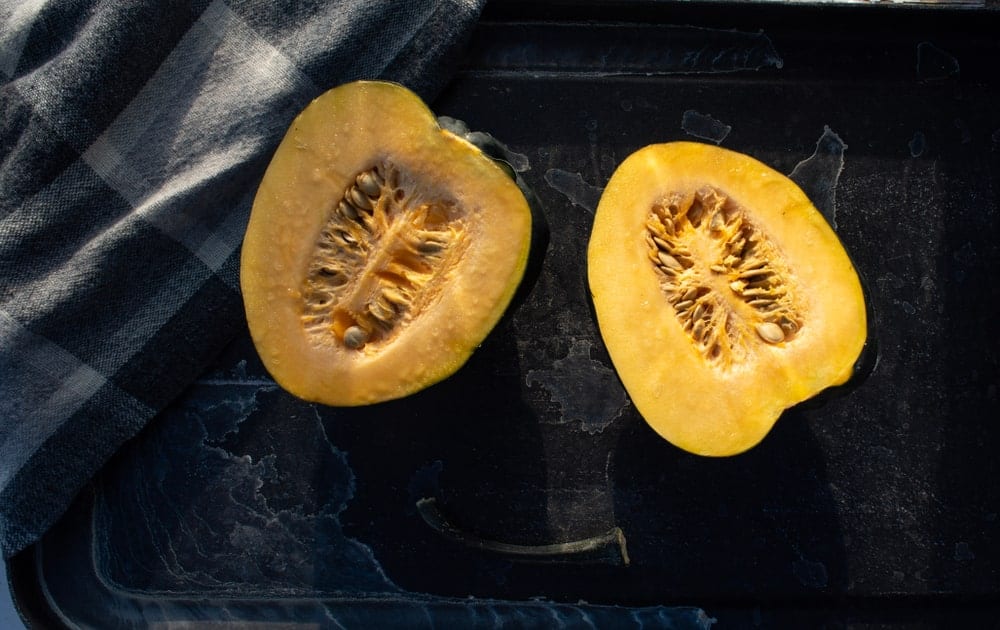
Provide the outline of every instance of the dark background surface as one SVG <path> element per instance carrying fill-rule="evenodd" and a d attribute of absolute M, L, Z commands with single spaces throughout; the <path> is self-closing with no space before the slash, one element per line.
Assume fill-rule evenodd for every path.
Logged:
<path fill-rule="evenodd" d="M 1000 263 L 1000 99 L 997 13 L 884 7 L 810 8 L 629 4 L 612 13 L 596 4 L 542 6 L 507 2 L 489 7 L 462 71 L 433 108 L 503 140 L 521 176 L 536 194 L 549 232 L 536 243 L 533 266 L 508 314 L 459 374 L 411 398 L 362 409 L 339 410 L 301 403 L 274 387 L 247 338 L 239 339 L 192 391 L 114 460 L 58 528 L 11 565 L 24 599 L 42 616 L 52 604 L 81 624 L 89 613 L 131 620 L 145 601 L 163 600 L 174 615 L 210 616 L 219 609 L 253 618 L 306 619 L 288 600 L 384 597 L 534 601 L 635 607 L 654 617 L 674 605 L 698 606 L 725 627 L 996 626 L 1000 591 L 1000 523 L 997 319 L 1000 290 L 991 273 Z M 836 187 L 836 230 L 867 282 L 878 362 L 847 391 L 786 412 L 766 440 L 747 454 L 725 459 L 698 459 L 658 439 L 630 406 L 602 345 L 587 299 L 585 252 L 596 196 L 618 163 L 634 150 L 654 142 L 694 138 L 686 111 L 730 127 L 720 146 L 745 152 L 786 173 L 812 155 L 826 128 L 846 143 L 843 171 L 824 174 Z M 533 546 L 586 539 L 619 527 L 626 537 L 629 566 L 613 548 L 589 558 L 556 551 L 532 560 L 471 547 L 429 528 L 415 507 L 431 496 L 451 525 L 473 539 Z M 40 585 L 53 599 L 37 601 Z"/>

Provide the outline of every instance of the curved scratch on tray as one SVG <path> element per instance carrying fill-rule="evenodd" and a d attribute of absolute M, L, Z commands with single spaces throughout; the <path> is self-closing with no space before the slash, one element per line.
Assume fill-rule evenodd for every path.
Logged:
<path fill-rule="evenodd" d="M 419 499 L 416 504 L 418 512 L 425 523 L 438 533 L 466 546 L 484 551 L 494 552 L 528 561 L 557 563 L 562 562 L 613 562 L 628 566 L 630 563 L 624 534 L 620 527 L 615 526 L 603 534 L 576 540 L 550 544 L 530 545 L 502 542 L 482 538 L 472 533 L 464 531 L 451 524 L 441 511 L 434 497 Z"/>

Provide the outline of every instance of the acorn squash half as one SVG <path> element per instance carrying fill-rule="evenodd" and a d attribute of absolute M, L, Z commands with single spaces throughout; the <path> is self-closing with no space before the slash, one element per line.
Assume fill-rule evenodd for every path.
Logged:
<path fill-rule="evenodd" d="M 637 410 L 654 430 L 673 444 L 698 455 L 730 456 L 755 446 L 769 431 L 784 410 L 850 378 L 867 336 L 866 310 L 861 284 L 847 252 L 822 215 L 790 179 L 749 156 L 702 143 L 678 142 L 647 146 L 628 157 L 613 174 L 599 202 L 588 247 L 588 277 L 599 328 L 614 365 Z"/>
<path fill-rule="evenodd" d="M 284 389 L 303 399 L 338 406 L 362 405 L 406 396 L 449 376 L 460 368 L 501 317 L 524 274 L 531 234 L 531 213 L 522 192 L 501 167 L 470 143 L 439 127 L 433 114 L 417 96 L 400 85 L 376 81 L 360 81 L 336 87 L 314 100 L 292 123 L 266 171 L 255 198 L 241 253 L 241 286 L 250 334 L 266 369 Z"/>

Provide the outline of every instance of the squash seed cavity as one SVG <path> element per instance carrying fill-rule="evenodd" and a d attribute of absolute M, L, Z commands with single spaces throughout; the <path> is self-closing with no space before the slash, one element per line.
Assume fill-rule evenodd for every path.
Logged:
<path fill-rule="evenodd" d="M 722 369 L 733 367 L 745 359 L 754 343 L 778 346 L 794 338 L 803 325 L 791 289 L 785 281 L 789 273 L 776 247 L 749 219 L 743 208 L 717 188 L 706 186 L 693 193 L 670 193 L 654 203 L 647 218 L 645 237 L 649 259 L 661 279 L 661 286 L 681 325 L 695 346 L 708 361 Z"/>
<path fill-rule="evenodd" d="M 303 282 L 301 321 L 313 344 L 338 344 L 355 351 L 390 340 L 433 295 L 436 281 L 459 257 L 464 234 L 461 208 L 453 201 L 439 198 L 420 187 L 392 163 L 383 162 L 360 172 L 329 211 Z"/>

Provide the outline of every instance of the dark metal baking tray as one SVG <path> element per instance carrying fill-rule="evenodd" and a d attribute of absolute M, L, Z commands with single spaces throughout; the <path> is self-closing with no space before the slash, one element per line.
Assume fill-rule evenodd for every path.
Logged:
<path fill-rule="evenodd" d="M 461 70 L 433 109 L 491 133 L 506 145 L 508 161 L 537 195 L 546 228 L 516 303 L 463 369 L 451 378 L 413 397 L 368 408 L 334 409 L 300 402 L 274 386 L 245 335 L 190 390 L 111 462 L 54 530 L 10 564 L 15 594 L 27 618 L 41 627 L 207 627 L 218 621 L 261 627 L 499 626 L 704 627 L 714 618 L 720 627 L 934 627 L 958 622 L 996 628 L 1000 590 L 1000 494 L 997 327 L 1000 208 L 1000 21 L 993 5 L 968 8 L 694 3 L 505 3 L 490 4 Z M 633 409 L 607 357 L 588 302 L 584 260 L 596 198 L 616 165 L 643 144 L 679 139 L 700 140 L 745 152 L 795 177 L 827 213 L 866 281 L 876 343 L 865 370 L 847 390 L 786 412 L 763 444 L 736 458 L 707 459 L 684 453 L 655 436 Z"/>

